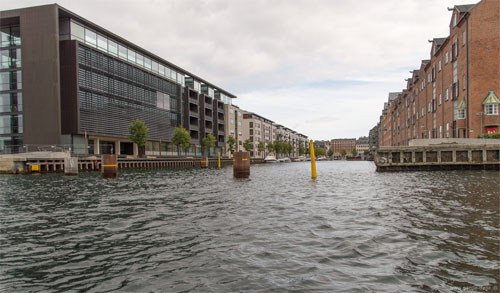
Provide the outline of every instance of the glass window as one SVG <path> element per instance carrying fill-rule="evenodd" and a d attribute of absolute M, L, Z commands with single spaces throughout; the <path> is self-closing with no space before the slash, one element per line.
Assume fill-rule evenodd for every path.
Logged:
<path fill-rule="evenodd" d="M 484 111 L 485 115 L 498 115 L 498 104 L 485 104 L 484 107 Z"/>
<path fill-rule="evenodd" d="M 128 61 L 129 61 L 133 63 L 137 62 L 136 61 L 136 53 L 134 51 L 129 49 L 128 52 Z"/>
<path fill-rule="evenodd" d="M 142 54 L 137 53 L 136 58 L 136 63 L 142 67 L 144 66 L 144 56 L 140 55 Z"/>
<path fill-rule="evenodd" d="M 159 69 L 159 64 L 157 62 L 153 61 L 152 62 L 152 70 L 157 73 L 158 73 Z"/>
<path fill-rule="evenodd" d="M 103 37 L 105 36 L 97 35 L 97 44 L 98 48 L 103 50 L 106 51 L 108 50 L 107 38 Z"/>
<path fill-rule="evenodd" d="M 77 39 L 81 41 L 84 41 L 84 27 L 72 21 L 70 27 L 72 39 Z"/>
<path fill-rule="evenodd" d="M 230 109 L 230 113 L 233 114 L 234 112 L 234 110 L 232 109 Z"/>
<path fill-rule="evenodd" d="M 118 45 L 118 47 L 119 57 L 126 60 L 127 58 L 127 48 L 121 45 Z"/>
<path fill-rule="evenodd" d="M 145 56 L 144 63 L 145 68 L 150 69 L 152 68 L 151 59 L 150 59 L 146 57 Z"/>
<path fill-rule="evenodd" d="M 86 43 L 94 47 L 98 46 L 97 45 L 97 36 L 95 32 L 86 28 L 85 29 L 85 43 Z"/>
<path fill-rule="evenodd" d="M 161 76 L 165 75 L 165 67 L 161 64 L 159 64 L 159 71 L 160 75 L 163 75 Z"/>
<path fill-rule="evenodd" d="M 165 75 L 167 78 L 171 78 L 170 77 L 171 72 L 170 74 L 171 70 L 171 69 L 167 67 L 165 67 Z"/>
<path fill-rule="evenodd" d="M 170 76 L 172 80 L 176 81 L 177 79 L 177 73 L 175 71 L 171 70 L 171 76 Z M 199 85 L 198 83 L 198 87 L 197 91 L 199 92 L 200 90 Z M 196 87 L 196 83 L 195 81 L 195 85 Z"/>
<path fill-rule="evenodd" d="M 118 55 L 118 47 L 117 43 L 111 40 L 108 40 L 108 52 L 113 55 L 116 56 Z"/>

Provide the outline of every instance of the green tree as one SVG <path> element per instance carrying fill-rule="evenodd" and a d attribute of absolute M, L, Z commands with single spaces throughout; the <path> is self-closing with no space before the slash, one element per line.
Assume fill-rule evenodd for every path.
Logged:
<path fill-rule="evenodd" d="M 345 157 L 347 153 L 345 149 L 341 149 L 340 153 L 342 157 Z"/>
<path fill-rule="evenodd" d="M 231 154 L 234 152 L 235 148 L 236 141 L 234 137 L 231 135 L 230 135 L 227 140 L 228 148 Z"/>
<path fill-rule="evenodd" d="M 274 144 L 274 150 L 277 156 L 283 152 L 283 146 L 282 142 L 278 141 L 275 141 Z"/>
<path fill-rule="evenodd" d="M 354 158 L 355 157 L 357 156 L 357 151 L 354 147 L 351 151 L 351 152 Z"/>
<path fill-rule="evenodd" d="M 289 143 L 286 143 L 286 152 L 284 153 L 288 154 L 289 158 L 290 157 L 293 150 L 293 146 Z"/>
<path fill-rule="evenodd" d="M 315 153 L 316 158 L 317 157 L 321 156 L 325 156 L 326 154 L 326 153 L 325 149 L 321 148 L 316 148 L 314 149 Z"/>
<path fill-rule="evenodd" d="M 299 151 L 299 155 L 304 155 L 306 152 L 306 148 L 302 146 L 300 146 L 298 150 Z"/>
<path fill-rule="evenodd" d="M 210 148 L 214 147 L 216 142 L 216 140 L 214 136 L 210 133 L 208 133 L 202 140 L 202 145 L 205 150 L 208 151 L 208 157 L 210 154 Z"/>
<path fill-rule="evenodd" d="M 135 143 L 138 145 L 139 153 L 140 157 L 141 156 L 145 155 L 145 147 L 147 140 L 148 136 L 148 132 L 149 130 L 143 120 L 137 119 L 129 126 L 130 139 Z"/>
<path fill-rule="evenodd" d="M 180 155 L 181 150 L 186 150 L 190 145 L 190 140 L 191 138 L 189 133 L 186 129 L 181 126 L 177 126 L 174 130 L 172 137 L 172 143 L 178 147 L 178 153 L 179 157 Z"/>
<path fill-rule="evenodd" d="M 307 147 L 306 146 L 305 153 L 305 154 L 309 155 L 310 153 L 310 149 Z"/>
<path fill-rule="evenodd" d="M 253 150 L 253 142 L 249 139 L 247 139 L 243 144 L 244 149 L 249 152 L 252 150 Z"/>
<path fill-rule="evenodd" d="M 369 150 L 364 150 L 364 155 L 366 156 L 371 152 Z"/>
<path fill-rule="evenodd" d="M 333 151 L 332 149 L 329 149 L 327 153 L 328 155 L 328 157 L 332 157 L 334 152 Z"/>
<path fill-rule="evenodd" d="M 261 140 L 258 144 L 257 149 L 259 152 L 264 152 L 266 148 L 265 147 L 265 143 L 262 141 Z"/>
<path fill-rule="evenodd" d="M 269 142 L 266 147 L 268 152 L 271 153 L 275 151 L 274 146 L 275 145 L 271 142 Z"/>

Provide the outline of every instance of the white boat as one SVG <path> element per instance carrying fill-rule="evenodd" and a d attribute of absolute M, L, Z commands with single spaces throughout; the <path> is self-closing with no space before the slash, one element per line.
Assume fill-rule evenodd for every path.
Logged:
<path fill-rule="evenodd" d="M 271 155 L 269 155 L 265 157 L 264 162 L 267 163 L 277 163 L 278 161 L 275 156 Z"/>
<path fill-rule="evenodd" d="M 287 162 L 285 163 L 291 162 L 290 158 L 287 157 L 283 158 L 278 159 L 278 162 L 282 163 L 280 162 Z"/>

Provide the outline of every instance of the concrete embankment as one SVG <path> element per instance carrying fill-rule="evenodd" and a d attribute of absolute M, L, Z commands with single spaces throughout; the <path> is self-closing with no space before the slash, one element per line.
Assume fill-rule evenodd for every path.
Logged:
<path fill-rule="evenodd" d="M 475 140 L 472 142 L 468 141 L 467 144 L 461 144 L 460 141 L 452 142 L 445 141 L 439 144 L 434 144 L 415 142 L 409 146 L 389 147 L 382 147 L 377 150 L 375 158 L 375 163 L 379 172 L 405 171 L 418 170 L 444 170 L 467 169 L 477 169 L 500 170 L 500 140 L 491 140 L 486 143 L 480 143 L 484 140 Z"/>
<path fill-rule="evenodd" d="M 22 174 L 34 172 L 64 172 L 65 159 L 72 156 L 66 152 L 33 152 L 31 153 L 25 153 L 0 156 L 0 173 L 17 174 Z M 140 158 L 118 157 L 118 169 L 125 169 L 167 168 L 200 168 L 204 158 L 192 157 L 152 157 Z M 78 156 L 78 171 L 95 171 L 100 170 L 102 166 L 100 156 Z M 208 167 L 218 167 L 218 158 L 208 158 Z M 221 158 L 221 166 L 233 165 L 233 160 L 229 158 Z M 263 163 L 262 159 L 252 159 L 252 164 L 259 163 Z"/>

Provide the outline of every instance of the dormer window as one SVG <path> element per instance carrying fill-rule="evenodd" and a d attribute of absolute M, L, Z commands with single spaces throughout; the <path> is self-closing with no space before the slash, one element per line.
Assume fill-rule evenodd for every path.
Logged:
<path fill-rule="evenodd" d="M 484 109 L 484 114 L 487 115 L 499 115 L 498 108 L 499 108 L 500 100 L 495 94 L 494 91 L 490 91 L 487 96 L 483 101 Z"/>

